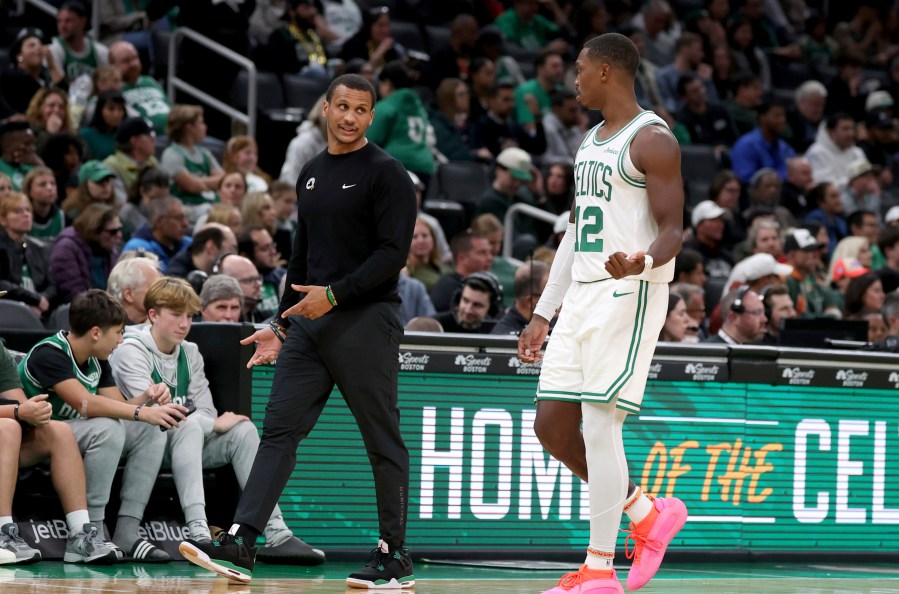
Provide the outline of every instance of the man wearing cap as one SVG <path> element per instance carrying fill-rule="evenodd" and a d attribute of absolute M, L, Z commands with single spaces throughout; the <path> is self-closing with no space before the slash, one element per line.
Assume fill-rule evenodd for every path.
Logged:
<path fill-rule="evenodd" d="M 691 249 L 700 253 L 703 257 L 705 271 L 709 278 L 723 280 L 730 275 L 733 264 L 732 254 L 724 247 L 723 240 L 725 225 L 724 217 L 727 211 L 711 200 L 705 200 L 696 205 L 692 211 L 691 220 L 693 231 L 693 238 L 683 244 L 683 249 Z"/>
<path fill-rule="evenodd" d="M 0 173 L 4 173 L 11 179 L 14 191 L 19 191 L 25 176 L 32 168 L 45 165 L 37 154 L 34 134 L 27 122 L 15 120 L 0 125 Z"/>
<path fill-rule="evenodd" d="M 881 212 L 881 189 L 872 164 L 864 157 L 849 164 L 847 171 L 847 184 L 841 190 L 841 199 L 843 206 L 843 216 L 847 217 L 860 210 L 864 210 L 876 213 Z"/>
<path fill-rule="evenodd" d="M 702 342 L 734 345 L 754 343 L 760 341 L 764 335 L 767 319 L 761 299 L 755 291 L 749 288 L 740 287 L 726 294 L 721 300 L 720 307 L 725 317 L 719 332 Z"/>
<path fill-rule="evenodd" d="M 123 83 L 122 89 L 127 105 L 135 110 L 144 118 L 152 123 L 153 128 L 157 134 L 165 134 L 167 121 L 171 107 L 165 91 L 157 81 L 151 77 L 142 75 L 142 66 L 138 52 L 134 45 L 126 41 L 116 41 L 109 49 L 109 63 L 120 71 Z"/>
<path fill-rule="evenodd" d="M 742 260 L 735 265 L 725 285 L 725 290 L 729 291 L 737 288 L 742 285 L 748 285 L 759 294 L 766 286 L 776 283 L 780 283 L 785 277 L 793 272 L 793 266 L 779 262 L 769 253 L 756 253 Z"/>
<path fill-rule="evenodd" d="M 476 211 L 476 216 L 486 213 L 494 214 L 500 221 L 504 221 L 507 210 L 515 203 L 523 203 L 536 207 L 536 203 L 525 185 L 534 181 L 533 166 L 530 154 L 521 149 L 514 146 L 503 150 L 497 157 L 494 169 L 494 179 L 492 185 L 483 193 Z M 536 240 L 537 234 L 531 217 L 519 215 L 513 220 L 514 237 L 518 237 L 524 234 L 531 234 Z"/>
<path fill-rule="evenodd" d="M 798 314 L 804 317 L 816 317 L 825 315 L 840 316 L 840 309 L 836 297 L 829 288 L 817 282 L 815 274 L 821 263 L 820 248 L 824 246 L 818 242 L 807 229 L 797 228 L 787 235 L 784 250 L 788 264 L 793 267 L 793 272 L 787 279 L 786 284 Z"/>
<path fill-rule="evenodd" d="M 849 172 L 849 164 L 855 161 L 865 159 L 864 152 L 855 144 L 856 140 L 855 121 L 848 113 L 835 113 L 828 116 L 825 126 L 820 128 L 815 141 L 809 148 L 805 155 L 812 165 L 814 178 L 817 183 L 826 182 L 832 183 L 840 187 L 847 183 Z"/>
<path fill-rule="evenodd" d="M 899 227 L 899 206 L 893 206 L 888 210 L 884 216 L 884 222 L 887 227 Z"/>
<path fill-rule="evenodd" d="M 132 117 L 122 121 L 115 135 L 115 152 L 104 160 L 103 164 L 110 168 L 116 175 L 118 179 L 115 183 L 118 202 L 125 202 L 127 194 L 137 177 L 139 172 L 145 167 L 160 167 L 159 163 L 155 156 L 155 132 L 145 120 L 139 117 Z"/>

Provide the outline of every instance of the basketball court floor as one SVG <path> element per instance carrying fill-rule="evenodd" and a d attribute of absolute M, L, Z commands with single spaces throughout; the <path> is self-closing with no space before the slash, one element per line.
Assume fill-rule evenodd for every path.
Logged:
<path fill-rule="evenodd" d="M 258 564 L 252 582 L 249 586 L 233 585 L 195 566 L 180 562 L 163 565 L 122 565 L 103 567 L 89 567 L 46 561 L 26 567 L 0 566 L 0 593 L 5 594 L 101 594 L 169 593 L 174 594 L 347 594 L 365 592 L 346 588 L 343 581 L 346 574 L 360 567 L 358 563 L 332 562 L 318 568 L 299 568 Z M 899 565 L 881 564 L 864 565 L 828 563 L 814 564 L 741 563 L 699 564 L 667 563 L 650 584 L 639 591 L 646 594 L 899 594 Z M 537 594 L 553 586 L 560 575 L 570 567 L 560 564 L 542 564 L 547 568 L 526 570 L 487 566 L 447 565 L 418 561 L 416 565 L 416 594 Z M 619 574 L 623 584 L 627 570 L 621 570 Z"/>

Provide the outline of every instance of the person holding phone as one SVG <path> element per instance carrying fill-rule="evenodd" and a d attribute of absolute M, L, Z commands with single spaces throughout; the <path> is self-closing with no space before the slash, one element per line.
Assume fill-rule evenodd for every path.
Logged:
<path fill-rule="evenodd" d="M 212 540 L 206 515 L 202 473 L 204 468 L 216 468 L 231 463 L 240 487 L 244 488 L 259 442 L 258 431 L 248 417 L 228 411 L 221 414 L 216 410 L 204 370 L 204 360 L 195 344 L 185 340 L 191 326 L 193 317 L 200 309 L 199 298 L 185 279 L 164 277 L 151 284 L 144 299 L 150 325 L 128 331 L 121 347 L 110 358 L 114 379 L 127 399 L 141 394 L 149 383 L 163 383 L 168 386 L 173 402 L 195 411 L 174 431 L 168 432 L 163 466 L 171 468 L 191 539 L 208 542 Z M 280 509 L 276 506 L 265 527 L 266 546 L 259 551 L 258 557 L 268 562 L 315 565 L 325 561 L 324 553 L 296 538 L 284 522 Z"/>

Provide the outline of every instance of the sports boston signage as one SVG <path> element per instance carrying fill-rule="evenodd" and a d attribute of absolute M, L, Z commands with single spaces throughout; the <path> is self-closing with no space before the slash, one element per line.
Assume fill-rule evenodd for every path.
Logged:
<path fill-rule="evenodd" d="M 681 497 L 690 509 L 690 524 L 672 545 L 674 551 L 728 550 L 875 554 L 899 549 L 899 413 L 896 403 L 899 361 L 858 354 L 797 354 L 770 348 L 749 354 L 739 349 L 684 349 L 665 346 L 652 363 L 642 410 L 627 425 L 624 436 L 631 476 L 650 494 Z M 541 366 L 521 364 L 511 349 L 431 348 L 416 343 L 399 351 L 401 424 L 411 458 L 409 539 L 421 553 L 459 548 L 532 556 L 571 548 L 588 536 L 588 487 L 544 451 L 533 433 L 536 381 Z M 286 521 L 301 528 L 304 537 L 319 546 L 346 549 L 366 541 L 374 528 L 369 465 L 351 415 L 336 391 L 323 412 L 322 427 L 300 445 L 299 461 L 285 496 L 302 504 L 284 507 Z M 253 419 L 262 418 L 272 369 L 254 370 Z"/>

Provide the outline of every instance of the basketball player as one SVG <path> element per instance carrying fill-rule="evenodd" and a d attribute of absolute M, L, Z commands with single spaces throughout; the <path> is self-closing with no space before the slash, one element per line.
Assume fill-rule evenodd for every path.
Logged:
<path fill-rule="evenodd" d="M 606 120 L 587 134 L 576 156 L 576 194 L 567 231 L 556 255 L 547 285 L 531 320 L 519 339 L 519 357 L 526 362 L 537 362 L 552 317 L 563 306 L 544 359 L 537 393 L 539 426 L 548 414 L 561 414 L 553 404 L 565 403 L 562 414 L 571 417 L 572 405 L 582 411 L 586 469 L 590 477 L 603 477 L 590 483 L 590 539 L 585 562 L 578 572 L 567 574 L 547 594 L 603 594 L 624 593 L 612 565 L 622 510 L 632 519 L 630 539 L 637 549 L 627 583 L 629 590 L 641 588 L 656 573 L 666 547 L 686 521 L 686 507 L 677 498 L 651 499 L 636 489 L 628 496 L 628 470 L 622 440 L 622 427 L 627 415 L 640 409 L 650 363 L 666 314 L 669 282 L 673 276 L 674 258 L 681 246 L 683 198 L 679 146 L 661 118 L 637 105 L 633 83 L 640 58 L 635 45 L 626 37 L 612 32 L 587 41 L 576 62 L 578 99 L 587 108 L 601 110 Z"/>

